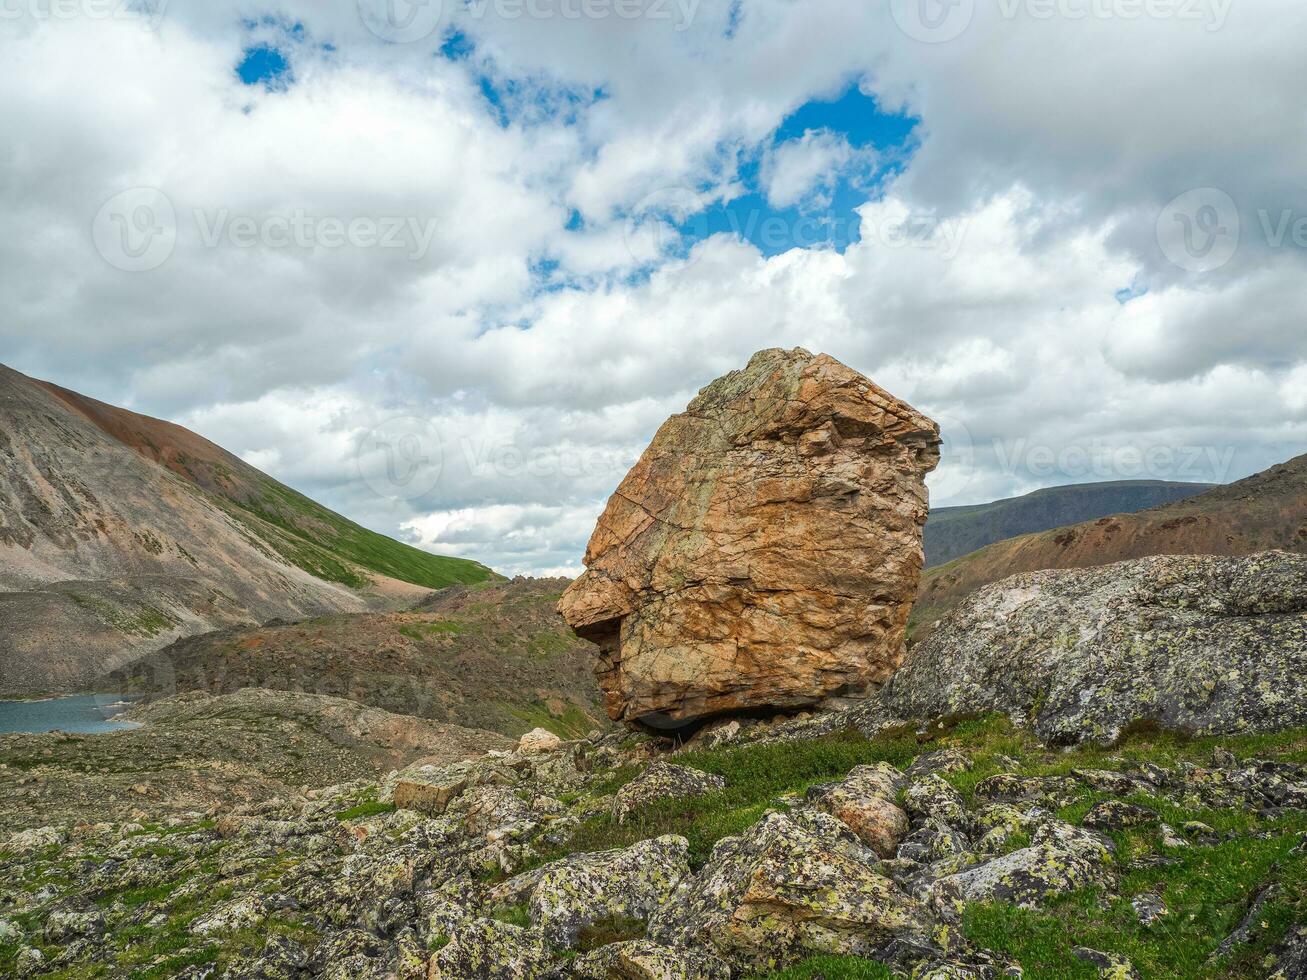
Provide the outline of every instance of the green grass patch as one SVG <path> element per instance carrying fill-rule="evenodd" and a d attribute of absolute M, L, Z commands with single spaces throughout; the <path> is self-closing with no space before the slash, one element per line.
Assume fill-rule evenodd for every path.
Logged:
<path fill-rule="evenodd" d="M 788 969 L 751 980 L 889 980 L 893 973 L 885 966 L 877 962 L 855 957 L 820 956 L 805 960 Z"/>
<path fill-rule="evenodd" d="M 915 736 L 869 739 L 853 731 L 810 740 L 681 753 L 675 763 L 723 776 L 728 784 L 723 790 L 695 798 L 662 801 L 641 809 L 620 826 L 605 812 L 584 820 L 567 847 L 568 852 L 601 850 L 628 846 L 638 841 L 666 834 L 681 834 L 690 841 L 692 862 L 705 862 L 716 840 L 742 832 L 761 818 L 768 809 L 779 806 L 778 796 L 801 792 L 814 784 L 844 777 L 854 766 L 886 761 L 902 767 L 922 751 Z M 596 790 L 611 793 L 639 772 L 636 768 L 617 772 L 608 785 Z"/>
<path fill-rule="evenodd" d="M 467 624 L 454 621 L 434 621 L 409 623 L 399 627 L 399 632 L 410 639 L 420 643 L 424 642 L 432 636 L 450 635 L 460 635 L 466 633 L 469 628 Z"/>
<path fill-rule="evenodd" d="M 227 497 L 214 498 L 260 540 L 286 560 L 320 578 L 358 588 L 368 583 L 358 572 L 359 568 L 431 589 L 441 589 L 452 585 L 481 583 L 497 577 L 491 570 L 474 561 L 434 555 L 368 530 L 275 481 L 268 480 L 259 487 L 258 497 L 238 501 Z M 242 519 L 241 515 L 256 517 L 257 521 Z"/>
<path fill-rule="evenodd" d="M 335 816 L 339 821 L 344 822 L 394 812 L 396 808 L 394 804 L 372 800 L 362 802 L 352 807 L 337 812 Z"/>
<path fill-rule="evenodd" d="M 492 911 L 491 918 L 499 922 L 524 928 L 530 928 L 531 922 L 528 907 L 524 904 L 510 906 L 502 906 Z"/>
<path fill-rule="evenodd" d="M 577 705 L 567 703 L 561 715 L 555 715 L 543 704 L 535 703 L 527 705 L 501 702 L 500 706 L 511 716 L 519 721 L 523 727 L 519 735 L 536 728 L 542 728 L 566 740 L 582 738 L 597 727 L 601 727 L 593 718 Z"/>

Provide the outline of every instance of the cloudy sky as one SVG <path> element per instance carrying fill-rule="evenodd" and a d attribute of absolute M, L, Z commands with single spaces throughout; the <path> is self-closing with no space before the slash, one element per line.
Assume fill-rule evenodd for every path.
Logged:
<path fill-rule="evenodd" d="M 946 462 L 931 483 L 936 504 L 971 503 L 1060 483 L 1129 478 L 1230 481 L 1307 450 L 1307 4 L 1290 0 L 4 0 L 0 4 L 0 360 L 17 369 L 195 429 L 275 476 L 370 526 L 440 552 L 476 557 L 505 572 L 574 571 L 602 503 L 665 417 L 761 347 L 800 346 L 831 353 L 942 421 Z"/>

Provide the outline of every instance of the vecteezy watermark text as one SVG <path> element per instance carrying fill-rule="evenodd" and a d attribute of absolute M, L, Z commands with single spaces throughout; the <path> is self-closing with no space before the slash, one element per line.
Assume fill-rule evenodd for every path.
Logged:
<path fill-rule="evenodd" d="M 463 18 L 478 21 L 494 18 L 503 21 L 599 21 L 612 20 L 666 23 L 679 33 L 688 30 L 696 18 L 701 0 L 459 0 L 449 6 Z M 386 42 L 400 44 L 415 43 L 432 37 L 445 24 L 446 0 L 357 0 L 360 18 L 372 33 Z"/>
<path fill-rule="evenodd" d="M 1231 470 L 1235 455 L 1235 448 L 1210 446 L 1181 446 L 1162 444 L 1111 444 L 1101 441 L 1055 447 L 1020 439 L 1013 442 L 996 441 L 993 448 L 999 471 L 1008 476 L 1023 475 L 1039 479 L 1058 477 L 1072 480 L 1145 479 L 1196 482 L 1225 482 Z"/>
<path fill-rule="evenodd" d="M 170 259 L 184 235 L 205 249 L 334 251 L 343 249 L 393 251 L 415 262 L 426 257 L 439 229 L 437 220 L 409 215 L 323 215 L 301 207 L 287 212 L 259 214 L 239 213 L 227 208 L 201 209 L 179 214 L 169 197 L 157 188 L 141 187 L 122 192 L 103 204 L 92 223 L 92 238 L 98 252 L 112 267 L 131 272 L 147 272 L 158 268 Z"/>
<path fill-rule="evenodd" d="M 64 22 L 80 20 L 137 22 L 156 29 L 165 13 L 170 0 L 0 0 L 0 21 L 60 21 Z"/>
<path fill-rule="evenodd" d="M 1149 20 L 1193 24 L 1213 32 L 1221 30 L 1227 21 L 1235 0 L 996 0 L 993 10 L 1004 21 L 1016 21 L 1022 19 L 1040 22 L 1064 21 L 1068 22 L 1105 21 L 1133 22 Z M 968 30 L 976 16 L 977 0 L 891 0 L 891 14 L 899 29 L 912 39 L 926 43 L 944 43 L 957 39 Z"/>

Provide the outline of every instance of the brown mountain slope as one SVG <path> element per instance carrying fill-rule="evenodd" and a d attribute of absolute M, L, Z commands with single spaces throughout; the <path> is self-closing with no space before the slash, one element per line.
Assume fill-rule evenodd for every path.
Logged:
<path fill-rule="evenodd" d="M 932 625 L 975 589 L 1018 573 L 1044 569 L 1090 567 L 1159 554 L 1241 555 L 1276 549 L 1307 553 L 1307 456 L 1301 456 L 1242 481 L 1149 511 L 1110 517 L 1002 541 L 926 572 L 914 614 L 914 639 L 919 639 Z"/>
<path fill-rule="evenodd" d="M 446 584 L 487 579 L 493 574 L 478 564 L 433 556 L 368 531 L 310 501 L 186 430 L 55 389 L 0 365 L 0 694 L 45 694 L 78 689 L 92 677 L 183 636 L 278 618 L 296 619 L 338 612 L 399 608 Z"/>
<path fill-rule="evenodd" d="M 219 632 L 182 640 L 103 680 L 102 687 L 118 692 L 144 692 L 156 696 L 198 690 L 220 695 L 253 687 L 339 696 L 387 711 L 517 736 L 539 725 L 571 738 L 606 725 L 593 670 L 592 646 L 576 637 L 553 610 L 568 579 L 518 579 L 508 583 L 452 588 L 434 594 L 411 611 L 331 616 L 304 622 Z"/>

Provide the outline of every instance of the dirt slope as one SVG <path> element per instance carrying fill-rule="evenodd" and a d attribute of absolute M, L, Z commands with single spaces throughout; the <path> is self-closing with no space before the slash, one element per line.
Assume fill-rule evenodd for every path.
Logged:
<path fill-rule="evenodd" d="M 0 694 L 33 694 L 77 690 L 98 674 L 188 635 L 236 625 L 407 606 L 433 588 L 488 579 L 493 573 L 476 563 L 433 556 L 369 532 L 303 497 L 185 429 L 108 406 L 33 380 L 0 365 Z"/>
<path fill-rule="evenodd" d="M 508 583 L 443 590 L 409 612 L 339 615 L 298 623 L 228 631 L 182 640 L 101 683 L 115 692 L 142 691 L 157 695 L 199 690 L 217 694 L 253 687 L 333 695 L 397 713 L 517 736 L 539 725 L 571 738 L 607 725 L 594 675 L 592 647 L 568 630 L 553 609 L 568 579 L 519 579 Z"/>
<path fill-rule="evenodd" d="M 962 599 L 980 587 L 1018 573 L 1044 569 L 1091 567 L 1139 557 L 1168 554 L 1243 555 L 1278 549 L 1307 554 L 1307 456 L 1301 456 L 1241 481 L 1162 507 L 1131 515 L 1118 515 L 999 542 L 926 572 L 913 618 L 915 640 Z"/>

